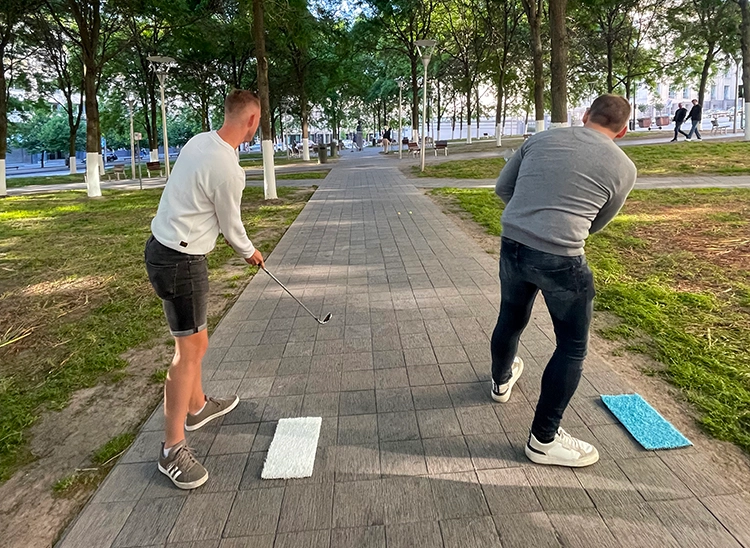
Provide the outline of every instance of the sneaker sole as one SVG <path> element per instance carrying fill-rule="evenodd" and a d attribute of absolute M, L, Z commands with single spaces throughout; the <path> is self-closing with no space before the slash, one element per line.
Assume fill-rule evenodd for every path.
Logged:
<path fill-rule="evenodd" d="M 202 477 L 192 482 L 180 482 L 172 478 L 166 470 L 158 463 L 158 470 L 165 475 L 173 482 L 175 486 L 181 489 L 186 490 L 194 489 L 201 486 L 207 482 L 208 478 L 208 472 Z"/>
<path fill-rule="evenodd" d="M 231 405 L 225 409 L 214 414 L 204 419 L 200 422 L 194 425 L 190 426 L 185 423 L 185 430 L 189 432 L 195 431 L 208 423 L 213 420 L 227 414 L 237 407 L 240 400 L 237 396 L 235 400 Z"/>
<path fill-rule="evenodd" d="M 491 396 L 494 401 L 501 403 L 505 403 L 509 401 L 511 394 L 512 389 L 515 384 L 520 377 L 522 373 L 524 368 L 524 364 L 523 360 L 520 360 L 520 366 L 518 372 L 516 376 L 511 378 L 509 382 L 509 386 L 505 393 L 501 395 L 496 395 L 491 389 Z"/>
<path fill-rule="evenodd" d="M 586 467 L 595 464 L 599 459 L 598 450 L 586 457 L 573 462 L 569 461 L 564 461 L 542 454 L 532 451 L 527 444 L 525 447 L 525 453 L 528 459 L 537 464 L 568 467 L 576 468 L 581 467 Z"/>

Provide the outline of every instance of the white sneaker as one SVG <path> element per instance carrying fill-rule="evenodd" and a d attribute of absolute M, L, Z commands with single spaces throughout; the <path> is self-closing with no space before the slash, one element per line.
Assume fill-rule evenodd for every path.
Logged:
<path fill-rule="evenodd" d="M 492 381 L 491 395 L 493 400 L 502 403 L 507 402 L 510 398 L 511 390 L 523 371 L 524 363 L 522 359 L 516 356 L 514 359 L 512 366 L 512 377 L 507 383 L 500 385 Z"/>
<path fill-rule="evenodd" d="M 696 140 L 701 141 L 702 141 L 702 138 L 699 138 Z"/>
<path fill-rule="evenodd" d="M 691 142 L 692 139 L 690 138 L 686 138 L 685 141 L 687 142 Z"/>
<path fill-rule="evenodd" d="M 525 454 L 532 461 L 538 464 L 554 465 L 572 467 L 584 467 L 596 463 L 599 459 L 598 451 L 594 446 L 571 436 L 563 428 L 559 428 L 552 442 L 544 444 L 538 441 L 532 433 L 525 447 Z"/>

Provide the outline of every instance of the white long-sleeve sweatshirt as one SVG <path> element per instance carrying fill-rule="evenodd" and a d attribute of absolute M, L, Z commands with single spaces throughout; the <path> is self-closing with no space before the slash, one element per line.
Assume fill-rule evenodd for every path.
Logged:
<path fill-rule="evenodd" d="M 245 171 L 239 166 L 235 150 L 214 131 L 199 134 L 190 139 L 182 149 L 163 192 L 156 215 L 152 221 L 151 228 L 154 237 L 165 246 L 180 252 L 193 255 L 205 255 L 215 247 L 217 236 L 222 233 L 231 247 L 244 258 L 252 256 L 256 249 L 248 238 L 241 219 L 240 210 L 242 193 L 245 187 Z"/>

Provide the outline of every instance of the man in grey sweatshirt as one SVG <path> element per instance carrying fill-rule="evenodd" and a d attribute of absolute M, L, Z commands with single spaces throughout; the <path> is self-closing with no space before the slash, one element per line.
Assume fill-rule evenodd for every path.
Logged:
<path fill-rule="evenodd" d="M 636 166 L 613 141 L 626 133 L 631 107 L 626 98 L 614 95 L 602 95 L 595 100 L 583 118 L 584 127 L 559 128 L 535 135 L 524 143 L 504 167 L 496 183 L 496 194 L 507 204 L 501 220 L 503 233 L 500 258 L 501 308 L 491 342 L 492 360 L 492 398 L 500 403 L 508 402 L 513 386 L 523 372 L 523 361 L 516 355 L 521 334 L 528 323 L 537 293 L 542 292 L 554 325 L 557 347 L 544 371 L 540 395 L 525 452 L 529 459 L 537 463 L 576 467 L 587 466 L 599 460 L 596 448 L 567 434 L 559 425 L 565 410 L 578 385 L 586 353 L 595 292 L 593 277 L 584 257 L 584 243 L 589 234 L 601 230 L 617 215 L 636 180 Z"/>

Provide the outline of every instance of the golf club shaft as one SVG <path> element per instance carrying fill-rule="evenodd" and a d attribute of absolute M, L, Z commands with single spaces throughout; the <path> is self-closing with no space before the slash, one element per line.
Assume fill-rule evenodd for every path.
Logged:
<path fill-rule="evenodd" d="M 278 278 L 265 268 L 261 267 L 262 270 L 264 271 L 280 286 L 301 306 L 315 319 L 320 323 L 320 319 L 315 316 L 296 296 L 294 296 Z"/>

